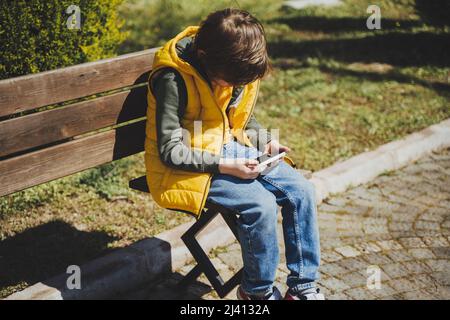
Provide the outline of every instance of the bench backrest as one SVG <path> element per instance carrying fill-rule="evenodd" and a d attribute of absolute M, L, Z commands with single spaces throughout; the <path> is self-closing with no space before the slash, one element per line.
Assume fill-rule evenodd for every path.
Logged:
<path fill-rule="evenodd" d="M 36 74 L 19 77 L 0 81 L 0 196 L 9 194 L 143 151 L 144 147 L 147 81 L 152 65 L 154 55 L 158 48 L 135 53 Z"/>

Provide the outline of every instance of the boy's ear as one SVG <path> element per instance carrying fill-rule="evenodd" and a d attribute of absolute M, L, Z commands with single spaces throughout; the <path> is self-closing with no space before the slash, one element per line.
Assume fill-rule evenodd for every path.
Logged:
<path fill-rule="evenodd" d="M 204 58 L 206 56 L 206 52 L 204 50 L 200 49 L 198 49 L 197 52 L 197 56 L 200 58 Z"/>

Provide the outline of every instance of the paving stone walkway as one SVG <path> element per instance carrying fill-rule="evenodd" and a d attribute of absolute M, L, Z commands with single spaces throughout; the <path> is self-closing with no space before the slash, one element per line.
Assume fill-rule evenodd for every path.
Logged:
<path fill-rule="evenodd" d="M 351 189 L 345 193 L 331 197 L 319 206 L 319 220 L 322 254 L 321 278 L 318 283 L 328 299 L 450 299 L 450 148 L 424 158 L 400 170 L 383 175 L 366 185 Z M 172 286 L 194 265 L 187 265 L 156 287 L 144 291 L 145 299 L 168 299 L 179 298 L 202 299 L 218 299 L 217 295 L 210 287 L 205 277 L 200 277 L 198 282 L 190 286 L 186 293 L 176 296 Z M 218 248 L 211 253 L 212 261 L 226 280 L 242 266 L 239 244 L 235 243 L 225 248 Z M 283 293 L 286 289 L 285 282 L 287 274 L 284 257 L 284 251 L 281 247 L 281 258 L 276 283 Z M 372 280 L 376 277 L 376 270 L 380 270 L 380 289 L 368 288 L 368 277 Z M 235 299 L 235 289 L 225 299 Z M 283 247 L 282 234 L 280 225 L 280 246 Z"/>

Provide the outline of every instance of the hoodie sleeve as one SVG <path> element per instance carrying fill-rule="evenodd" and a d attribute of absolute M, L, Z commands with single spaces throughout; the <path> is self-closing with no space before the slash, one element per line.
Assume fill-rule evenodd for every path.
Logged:
<path fill-rule="evenodd" d="M 220 155 L 213 154 L 209 152 L 191 148 L 183 139 L 183 129 L 181 125 L 181 121 L 187 106 L 187 90 L 182 76 L 174 69 L 170 68 L 166 68 L 161 71 L 152 82 L 152 90 L 156 99 L 156 117 L 158 150 L 161 161 L 166 165 L 175 169 L 198 172 L 219 173 L 219 165 Z"/>
<path fill-rule="evenodd" d="M 257 121 L 254 115 L 252 113 L 245 129 L 245 131 L 247 135 L 252 143 L 258 150 L 263 151 L 267 143 L 268 143 L 272 140 L 271 135 L 269 131 L 261 126 Z"/>
<path fill-rule="evenodd" d="M 246 126 L 245 131 L 251 142 L 258 150 L 263 151 L 267 143 L 271 141 L 271 136 L 269 131 L 261 126 L 257 121 L 253 113 L 252 114 Z M 244 91 L 242 86 L 240 87 L 236 87 L 236 90 L 233 91 L 233 95 L 231 99 L 229 108 L 232 107 L 236 107 L 240 102 L 242 100 Z"/>

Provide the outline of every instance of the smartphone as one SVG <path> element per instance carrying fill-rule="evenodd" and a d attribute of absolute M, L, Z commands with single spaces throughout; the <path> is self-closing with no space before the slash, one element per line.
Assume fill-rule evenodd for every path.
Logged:
<path fill-rule="evenodd" d="M 286 154 L 286 152 L 283 152 L 276 155 L 264 154 L 256 158 L 259 162 L 259 163 L 257 166 L 258 169 L 263 169 L 266 167 L 270 167 L 272 163 L 278 161 L 278 160 L 283 158 Z"/>

